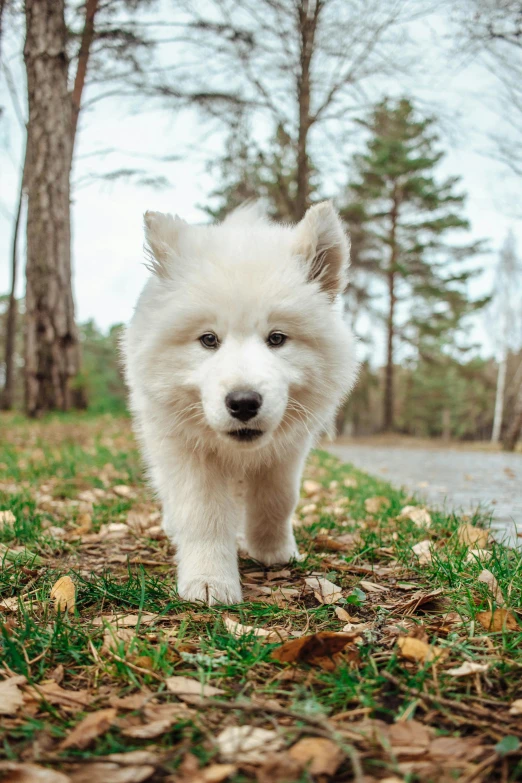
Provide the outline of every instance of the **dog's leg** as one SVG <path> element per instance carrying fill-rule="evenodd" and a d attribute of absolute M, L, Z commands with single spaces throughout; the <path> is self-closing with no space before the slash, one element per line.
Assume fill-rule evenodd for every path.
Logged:
<path fill-rule="evenodd" d="M 217 467 L 184 452 L 174 455 L 171 450 L 167 463 L 162 465 L 162 477 L 159 483 L 164 512 L 163 527 L 177 548 L 178 580 L 178 591 L 181 598 L 190 601 L 202 601 L 210 605 L 218 603 L 231 604 L 240 602 L 242 598 L 238 567 L 236 541 L 238 510 L 234 500 L 227 491 L 226 483 Z"/>
<path fill-rule="evenodd" d="M 306 453 L 301 452 L 260 470 L 250 482 L 247 495 L 246 540 L 247 551 L 250 556 L 266 565 L 272 565 L 278 563 L 286 563 L 293 559 L 300 558 L 292 527 L 292 517 L 299 495 L 300 478 Z"/>

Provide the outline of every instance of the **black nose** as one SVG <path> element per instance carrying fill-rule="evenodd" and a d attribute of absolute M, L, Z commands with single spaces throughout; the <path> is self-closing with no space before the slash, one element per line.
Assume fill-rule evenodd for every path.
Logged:
<path fill-rule="evenodd" d="M 238 391 L 230 392 L 225 399 L 226 406 L 232 417 L 244 422 L 248 421 L 256 416 L 262 404 L 262 396 L 251 389 L 250 391 Z"/>

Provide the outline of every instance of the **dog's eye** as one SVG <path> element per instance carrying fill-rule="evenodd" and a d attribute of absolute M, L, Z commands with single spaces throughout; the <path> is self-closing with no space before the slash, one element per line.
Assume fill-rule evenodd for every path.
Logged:
<path fill-rule="evenodd" d="M 287 339 L 287 335 L 281 332 L 274 331 L 267 337 L 267 342 L 270 347 L 280 347 L 285 343 Z"/>
<path fill-rule="evenodd" d="M 219 346 L 219 341 L 217 337 L 214 333 L 204 333 L 199 339 L 201 343 L 204 347 L 214 349 Z"/>

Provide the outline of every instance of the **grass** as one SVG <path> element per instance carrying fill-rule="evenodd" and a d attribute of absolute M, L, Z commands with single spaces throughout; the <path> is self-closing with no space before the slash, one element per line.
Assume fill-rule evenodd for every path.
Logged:
<path fill-rule="evenodd" d="M 171 548 L 158 529 L 159 511 L 142 479 L 140 462 L 127 418 L 59 416 L 35 424 L 10 416 L 0 417 L 0 510 L 13 512 L 0 526 L 0 673 L 4 680 L 23 674 L 23 704 L 2 717 L 0 728 L 0 777 L 13 764 L 39 764 L 78 780 L 218 781 L 309 781 L 317 779 L 343 781 L 522 781 L 521 719 L 510 706 L 522 696 L 521 553 L 489 540 L 486 564 L 463 542 L 462 524 L 486 529 L 488 520 L 432 512 L 430 528 L 399 518 L 404 505 L 418 503 L 390 485 L 342 464 L 325 452 L 313 453 L 306 469 L 305 494 L 297 512 L 297 536 L 305 561 L 269 570 L 247 559 L 240 562 L 246 601 L 238 607 L 208 607 L 189 605 L 177 598 Z M 239 725 L 274 730 L 280 744 L 277 753 L 257 761 L 233 759 L 230 768 L 223 767 L 216 738 L 225 727 Z M 348 625 L 349 642 L 342 653 L 323 651 L 320 662 L 284 664 L 274 658 L 278 637 L 291 640 L 296 634 L 339 633 Z M 224 691 L 217 699 L 178 697 L 167 690 L 167 678 L 181 675 Z M 49 596 L 54 583 L 67 574 L 77 587 L 74 611 L 57 614 Z M 100 725 L 85 742 L 61 745 L 87 714 L 114 711 L 105 729 Z M 321 603 L 304 580 L 313 574 L 326 578 L 343 590 L 335 605 Z M 273 630 L 275 637 L 237 635 L 224 625 L 227 616 L 255 629 Z M 140 738 L 162 709 L 172 710 L 161 732 Z M 416 639 L 428 654 L 415 660 L 405 656 L 404 639 Z M 420 541 L 430 540 L 431 561 L 422 564 L 411 548 Z M 114 700 L 143 693 L 150 702 L 130 710 Z M 78 708 L 56 696 L 57 685 L 67 693 L 88 694 Z M 450 672 L 465 663 L 482 665 L 469 675 L 455 676 Z M 316 738 L 326 742 L 331 766 L 322 766 Z M 304 742 L 308 760 L 296 762 L 291 747 Z M 486 567 L 497 578 L 498 590 L 478 578 Z M 488 611 L 493 622 L 501 620 L 498 631 L 483 624 Z M 331 763 L 333 745 L 340 748 L 338 761 Z M 122 630 L 122 615 L 132 624 Z"/>

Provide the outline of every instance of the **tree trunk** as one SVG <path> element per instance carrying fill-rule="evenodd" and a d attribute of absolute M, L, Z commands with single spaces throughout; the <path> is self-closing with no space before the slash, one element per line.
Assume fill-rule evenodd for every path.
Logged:
<path fill-rule="evenodd" d="M 494 413 L 494 419 L 492 431 L 491 442 L 496 443 L 500 442 L 500 437 L 503 417 L 507 364 L 507 353 L 504 349 L 500 360 L 498 369 L 496 393 Z"/>
<path fill-rule="evenodd" d="M 5 410 L 10 410 L 13 406 L 15 379 L 15 369 L 14 364 L 16 341 L 17 306 L 16 293 L 18 262 L 18 254 L 17 249 L 24 192 L 25 154 L 24 157 L 24 165 L 20 182 L 17 208 L 14 227 L 11 254 L 11 286 L 8 305 L 7 316 L 5 346 L 5 383 L 0 402 L 0 407 Z"/>
<path fill-rule="evenodd" d="M 64 17 L 64 0 L 25 0 L 26 38 L 24 52 L 27 76 L 29 114 L 27 144 L 27 174 L 26 183 L 28 200 L 27 229 L 25 362 L 26 408 L 28 415 L 35 416 L 49 410 L 66 410 L 70 404 L 70 379 L 77 373 L 79 366 L 79 340 L 74 318 L 71 272 L 70 245 L 70 173 L 72 161 L 73 129 L 72 104 L 67 85 L 68 63 L 66 48 L 67 33 Z"/>
<path fill-rule="evenodd" d="M 312 123 L 310 114 L 311 78 L 311 64 L 314 51 L 314 41 L 318 18 L 322 5 L 320 0 L 316 0 L 315 5 L 306 0 L 301 0 L 298 9 L 298 20 L 300 39 L 300 68 L 297 80 L 297 93 L 299 113 L 298 122 L 297 157 L 296 187 L 295 210 L 294 218 L 297 222 L 303 217 L 309 205 L 310 187 L 310 171 L 308 151 L 308 133 Z"/>
<path fill-rule="evenodd" d="M 398 202 L 395 193 L 391 212 L 390 247 L 390 260 L 388 270 L 388 287 L 389 303 L 387 323 L 387 358 L 385 378 L 384 406 L 383 415 L 383 430 L 392 431 L 394 424 L 394 342 L 396 297 L 395 288 L 395 273 L 397 258 L 397 246 L 396 237 L 398 214 Z"/>
<path fill-rule="evenodd" d="M 503 449 L 506 451 L 514 451 L 518 440 L 522 433 L 522 382 L 519 387 L 514 401 L 513 410 L 510 416 L 510 425 L 507 430 L 505 438 L 503 442 Z"/>

